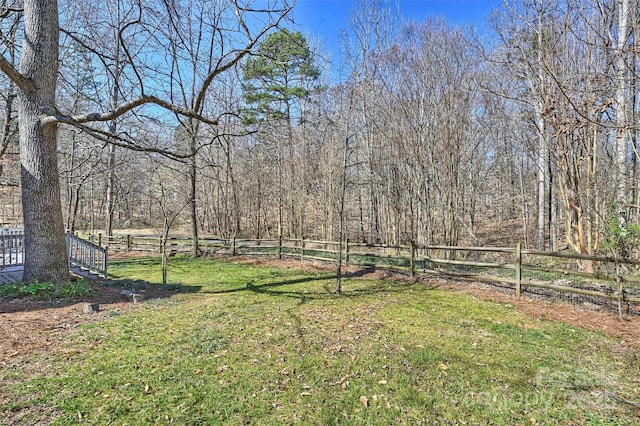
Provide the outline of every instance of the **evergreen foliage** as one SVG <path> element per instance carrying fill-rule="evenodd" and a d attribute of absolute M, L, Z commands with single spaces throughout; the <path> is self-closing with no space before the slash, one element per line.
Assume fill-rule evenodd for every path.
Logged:
<path fill-rule="evenodd" d="M 315 83 L 320 75 L 320 71 L 314 60 L 314 56 L 304 36 L 299 32 L 292 32 L 286 29 L 282 29 L 267 37 L 259 47 L 257 55 L 248 59 L 243 67 L 243 80 L 244 99 L 250 108 L 244 115 L 243 120 L 246 125 L 257 124 L 269 119 L 291 121 L 294 117 L 295 104 L 297 100 L 308 98 L 315 91 Z"/>

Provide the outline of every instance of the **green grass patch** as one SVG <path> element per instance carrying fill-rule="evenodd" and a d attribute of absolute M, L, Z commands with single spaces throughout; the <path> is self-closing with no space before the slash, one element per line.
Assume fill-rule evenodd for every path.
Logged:
<path fill-rule="evenodd" d="M 0 369 L 0 421 L 64 424 L 431 424 L 637 424 L 639 413 L 629 401 L 640 401 L 638 353 L 621 349 L 621 342 L 560 323 L 534 320 L 515 311 L 510 305 L 481 301 L 467 295 L 429 288 L 423 285 L 375 281 L 364 278 L 344 278 L 344 295 L 333 295 L 334 277 L 328 273 L 251 266 L 208 259 L 177 258 L 169 261 L 169 279 L 199 290 L 160 301 L 151 301 L 111 319 L 78 328 L 58 352 L 35 356 L 28 365 L 8 364 Z M 151 258 L 113 262 L 110 271 L 123 279 L 160 281 L 160 260 Z"/>
<path fill-rule="evenodd" d="M 27 283 L 13 283 L 0 285 L 0 300 L 21 299 L 48 300 L 61 300 L 66 301 L 86 297 L 91 297 L 95 295 L 91 281 L 86 279 L 82 279 L 70 283 L 58 284 L 34 281 Z"/>

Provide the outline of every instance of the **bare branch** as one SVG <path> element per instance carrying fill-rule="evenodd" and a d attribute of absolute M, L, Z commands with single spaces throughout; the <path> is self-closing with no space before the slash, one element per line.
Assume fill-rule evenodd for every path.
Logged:
<path fill-rule="evenodd" d="M 36 86 L 34 85 L 33 81 L 19 72 L 12 63 L 7 60 L 3 55 L 0 55 L 0 70 L 4 73 L 23 91 L 27 93 L 32 93 L 36 90 Z"/>
<path fill-rule="evenodd" d="M 11 13 L 21 13 L 25 10 L 23 8 L 14 6 L 8 6 L 6 0 L 1 2 L 3 3 L 0 6 L 0 18 L 4 18 L 8 17 Z"/>
<path fill-rule="evenodd" d="M 193 111 L 171 103 L 151 95 L 144 95 L 137 98 L 119 105 L 118 107 L 111 111 L 99 113 L 91 113 L 76 115 L 65 115 L 56 113 L 43 118 L 41 122 L 43 126 L 59 123 L 64 123 L 74 125 L 92 122 L 104 122 L 113 120 L 134 109 L 140 106 L 148 104 L 152 104 L 173 112 L 177 114 L 193 118 L 211 125 L 218 125 L 218 120 L 213 120 L 203 116 Z"/>
<path fill-rule="evenodd" d="M 15 85 L 11 84 L 8 93 L 5 98 L 5 108 L 3 124 L 1 129 L 0 138 L 0 158 L 4 155 L 8 147 L 12 137 L 16 135 L 18 131 L 18 127 L 16 125 L 12 130 L 12 124 L 15 118 L 12 116 L 13 108 L 13 102 L 16 96 L 14 90 Z"/>
<path fill-rule="evenodd" d="M 105 145 L 109 144 L 124 148 L 133 151 L 159 154 L 176 161 L 185 162 L 185 158 L 189 157 L 189 155 L 184 155 L 160 148 L 139 145 L 133 142 L 133 140 L 125 136 L 111 133 L 80 124 L 76 123 L 72 123 L 74 127 L 84 132 L 97 140 L 101 141 Z"/>
<path fill-rule="evenodd" d="M 138 81 L 139 85 L 142 95 L 144 95 L 144 86 L 143 80 L 136 66 L 134 66 L 134 61 L 132 56 L 127 46 L 127 43 L 124 38 L 124 32 L 130 27 L 137 24 L 142 24 L 142 7 L 141 3 L 138 3 L 138 15 L 137 19 L 130 22 L 124 25 L 118 32 L 118 37 L 120 41 L 119 45 L 123 49 L 128 61 L 132 66 L 133 71 Z"/>
<path fill-rule="evenodd" d="M 272 29 L 277 28 L 280 24 L 287 16 L 292 9 L 290 6 L 280 11 L 280 16 L 271 24 L 266 26 L 254 37 L 249 39 L 246 45 L 243 49 L 233 51 L 229 56 L 233 56 L 225 63 L 221 63 L 225 57 L 221 58 L 214 70 L 205 79 L 201 88 L 194 106 L 194 111 L 199 111 L 204 101 L 207 92 L 214 79 L 219 75 L 230 69 L 240 62 L 245 56 L 251 52 L 264 35 Z M 237 10 L 244 10 L 235 2 L 238 23 L 244 28 L 245 33 L 248 29 L 241 14 Z"/>
<path fill-rule="evenodd" d="M 195 152 L 190 152 L 185 154 L 181 154 L 170 150 L 149 146 L 137 144 L 126 132 L 117 134 L 102 130 L 93 128 L 79 123 L 71 123 L 74 127 L 87 134 L 106 145 L 109 144 L 113 145 L 137 152 L 144 152 L 158 154 L 178 162 L 186 163 L 186 159 L 191 157 L 207 146 L 213 145 L 220 137 L 243 137 L 248 135 L 244 133 L 231 133 L 227 132 L 219 134 L 212 138 L 210 142 L 202 144 L 197 147 Z"/>

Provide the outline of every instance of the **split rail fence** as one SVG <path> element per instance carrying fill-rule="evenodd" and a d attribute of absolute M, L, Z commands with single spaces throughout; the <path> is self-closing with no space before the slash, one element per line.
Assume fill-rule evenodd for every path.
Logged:
<path fill-rule="evenodd" d="M 347 241 L 343 245 L 343 264 L 403 271 L 412 276 L 417 273 L 438 275 L 457 279 L 490 282 L 508 291 L 514 291 L 518 298 L 524 293 L 568 299 L 576 302 L 589 303 L 612 307 L 640 310 L 640 260 L 586 255 L 564 252 L 552 252 L 522 249 L 519 243 L 514 247 L 465 247 L 406 245 L 372 245 Z M 239 239 L 201 238 L 198 243 L 203 254 L 237 256 L 266 256 L 336 262 L 339 244 L 334 241 L 321 241 L 294 239 Z M 89 240 L 95 242 L 100 246 L 108 245 L 111 252 L 159 252 L 161 248 L 160 237 L 124 235 L 107 238 L 99 234 L 89 236 Z M 171 238 L 166 245 L 171 254 L 188 253 L 191 249 L 191 240 L 187 238 Z"/>

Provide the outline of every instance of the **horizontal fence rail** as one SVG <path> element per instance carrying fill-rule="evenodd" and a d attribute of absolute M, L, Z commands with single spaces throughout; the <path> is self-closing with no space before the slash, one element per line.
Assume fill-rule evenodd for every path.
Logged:
<path fill-rule="evenodd" d="M 618 259 L 607 256 L 593 256 L 564 252 L 550 252 L 522 249 L 519 243 L 514 247 L 470 247 L 431 245 L 376 245 L 347 241 L 342 245 L 344 265 L 355 265 L 403 271 L 412 275 L 418 273 L 495 283 L 512 290 L 518 298 L 524 293 L 563 297 L 576 301 L 603 304 L 612 307 L 612 303 L 633 305 L 640 310 L 640 261 L 635 259 Z M 249 239 L 201 238 L 199 242 L 199 248 L 203 254 L 286 257 L 295 259 L 334 262 L 338 259 L 338 242 L 301 239 Z M 159 237 L 121 235 L 107 238 L 99 235 L 89 235 L 89 240 L 109 246 L 112 251 L 142 251 L 159 253 L 162 244 Z M 171 254 L 187 253 L 191 251 L 192 241 L 188 238 L 172 238 L 167 241 L 167 247 Z"/>

